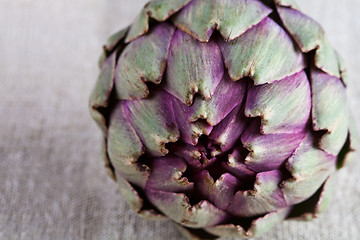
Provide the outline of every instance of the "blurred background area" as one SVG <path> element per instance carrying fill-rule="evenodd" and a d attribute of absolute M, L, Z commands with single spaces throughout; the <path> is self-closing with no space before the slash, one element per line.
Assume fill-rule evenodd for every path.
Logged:
<path fill-rule="evenodd" d="M 38 0 L 0 0 L 0 240 L 27 239 L 55 239 L 64 240 L 91 239 L 162 240 L 183 239 L 171 223 L 146 221 L 138 217 L 130 210 L 115 184 L 107 175 L 101 157 L 101 133 L 88 114 L 88 99 L 99 72 L 97 62 L 103 44 L 109 35 L 130 24 L 147 0 L 64 0 L 60 1 Z M 286 222 L 260 239 L 328 239 L 358 239 L 360 235 L 360 187 L 358 183 L 360 168 L 360 161 L 356 161 L 351 167 L 341 170 L 338 175 L 338 189 L 327 212 L 312 222 Z M 360 0 L 339 1 L 335 0 L 299 0 L 298 3 L 303 11 L 321 23 L 332 43 L 346 61 L 351 81 L 348 88 L 350 104 L 360 130 L 360 19 Z"/>

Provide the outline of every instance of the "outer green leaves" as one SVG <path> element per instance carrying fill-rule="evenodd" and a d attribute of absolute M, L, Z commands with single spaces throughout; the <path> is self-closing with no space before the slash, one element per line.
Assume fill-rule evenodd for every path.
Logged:
<path fill-rule="evenodd" d="M 120 173 L 116 171 L 116 178 L 120 189 L 122 194 L 125 198 L 131 208 L 141 217 L 151 220 L 162 220 L 167 219 L 167 217 L 160 213 L 152 209 L 143 209 L 144 201 L 139 195 L 139 194 L 126 179 L 124 179 Z"/>
<path fill-rule="evenodd" d="M 345 60 L 342 58 L 338 52 L 336 52 L 337 57 L 339 65 L 340 75 L 340 77 L 344 84 L 346 85 L 348 84 L 349 78 L 347 68 L 345 64 Z"/>
<path fill-rule="evenodd" d="M 99 66 L 101 69 L 103 65 L 107 58 L 112 54 L 116 47 L 119 47 L 119 43 L 120 44 L 125 42 L 123 41 L 127 33 L 129 28 L 125 28 L 117 32 L 109 37 L 106 44 L 105 44 L 103 48 L 103 52 L 99 60 Z M 123 46 L 124 45 L 120 46 L 123 47 Z"/>
<path fill-rule="evenodd" d="M 347 165 L 352 162 L 356 158 L 358 154 L 356 151 L 359 149 L 360 145 L 360 138 L 357 130 L 355 121 L 351 115 L 350 114 L 349 131 L 348 138 L 341 151 L 339 154 L 338 159 L 338 168 L 340 168 Z"/>
<path fill-rule="evenodd" d="M 238 191 L 235 195 L 230 205 L 228 210 L 234 215 L 240 217 L 251 217 L 256 216 L 277 210 L 283 208 L 287 206 L 283 193 L 279 187 L 279 183 L 281 182 L 282 176 L 281 171 L 273 170 L 275 171 L 263 172 L 257 174 L 256 179 L 253 190 L 242 191 Z"/>
<path fill-rule="evenodd" d="M 275 4 L 286 7 L 289 7 L 290 8 L 299 10 L 299 8 L 296 2 L 294 1 L 296 0 L 274 0 Z"/>
<path fill-rule="evenodd" d="M 106 51 L 113 51 L 117 44 L 123 40 L 127 33 L 129 28 L 127 27 L 115 33 L 109 37 L 105 46 Z"/>
<path fill-rule="evenodd" d="M 208 42 L 214 30 L 217 29 L 226 41 L 232 40 L 238 37 L 254 25 L 258 23 L 268 15 L 272 10 L 257 0 L 194 0 L 189 4 L 174 17 L 174 23 L 178 28 L 187 33 L 196 39 L 202 42 Z"/>
<path fill-rule="evenodd" d="M 149 91 L 144 81 L 151 82 L 156 84 L 160 84 L 166 65 L 166 60 L 169 47 L 175 28 L 167 23 L 163 23 L 156 26 L 150 33 L 135 40 L 126 47 L 119 58 L 116 70 L 115 81 L 115 87 L 118 99 L 139 99 L 147 97 L 149 93 Z"/>
<path fill-rule="evenodd" d="M 319 143 L 320 148 L 336 156 L 340 151 L 346 140 L 348 132 L 348 127 L 349 115 L 347 105 L 346 89 L 339 78 L 333 77 L 319 70 L 312 69 L 311 72 L 312 94 L 313 95 L 312 108 L 313 128 L 317 131 L 323 130 L 327 131 L 321 139 Z"/>
<path fill-rule="evenodd" d="M 336 188 L 335 175 L 333 174 L 329 176 L 323 185 L 323 187 L 322 187 L 319 199 L 315 206 L 314 217 L 315 217 L 319 214 L 323 213 L 327 208 L 331 200 L 333 194 Z"/>
<path fill-rule="evenodd" d="M 274 133 L 295 133 L 303 130 L 308 121 L 311 107 L 311 93 L 308 79 L 304 71 L 302 71 L 280 81 L 272 83 L 253 87 L 248 92 L 245 110 L 245 115 L 249 117 L 256 117 L 260 116 L 262 119 L 261 132 L 265 134 Z"/>
<path fill-rule="evenodd" d="M 277 9 L 279 13 L 280 17 L 288 31 L 289 31 L 294 38 L 303 52 L 308 52 L 312 50 L 316 49 L 315 62 L 316 66 L 329 74 L 333 76 L 340 77 L 340 72 L 338 59 L 337 54 L 330 44 L 321 26 L 315 21 L 309 17 L 305 15 L 299 11 L 294 9 L 279 6 Z"/>
<path fill-rule="evenodd" d="M 224 73 L 223 64 L 220 50 L 215 41 L 211 41 L 208 43 L 201 43 L 185 33 L 177 29 L 172 41 L 169 53 L 165 87 L 168 91 L 178 98 L 183 102 L 189 106 L 192 104 L 194 94 L 198 92 L 205 99 L 210 100 Z"/>
<path fill-rule="evenodd" d="M 110 118 L 110 122 L 108 136 L 108 147 L 110 156 L 118 155 L 115 156 L 123 159 L 130 160 L 130 162 L 134 162 L 144 153 L 144 149 L 140 140 L 137 135 L 135 131 L 125 117 L 124 112 L 124 102 L 120 102 L 115 106 Z"/>
<path fill-rule="evenodd" d="M 240 225 L 228 224 L 205 228 L 206 231 L 214 235 L 231 237 L 240 238 L 244 238 L 255 237 L 259 236 L 263 234 L 271 229 L 284 219 L 285 219 L 289 212 L 290 208 L 284 208 L 267 214 L 264 216 L 257 219 L 252 222 L 250 228 L 246 231 Z"/>
<path fill-rule="evenodd" d="M 322 213 L 327 209 L 330 202 L 333 194 L 336 188 L 335 174 L 331 174 L 325 181 L 322 185 L 312 196 L 300 203 L 295 205 L 290 213 L 289 218 L 292 219 L 308 221 L 318 217 L 318 215 Z"/>
<path fill-rule="evenodd" d="M 129 31 L 125 40 L 126 43 L 128 43 L 134 40 L 139 37 L 148 32 L 149 28 L 149 23 L 148 25 L 149 18 L 147 14 L 146 15 L 146 10 L 144 7 L 139 14 L 136 17 L 133 24 L 130 27 Z"/>
<path fill-rule="evenodd" d="M 206 200 L 200 202 L 193 206 L 189 203 L 189 199 L 184 194 L 180 193 L 175 193 L 159 191 L 147 189 L 146 193 L 148 197 L 152 204 L 153 204 L 168 217 L 176 222 L 180 223 L 185 226 L 194 228 L 198 228 L 212 226 L 218 224 L 222 222 L 227 218 L 228 214 L 225 212 L 217 208 Z"/>
<path fill-rule="evenodd" d="M 149 174 L 149 169 L 147 166 L 137 163 L 136 162 L 144 152 L 144 148 L 134 129 L 132 127 L 128 122 L 124 115 L 123 102 L 119 102 L 115 107 L 110 117 L 110 123 L 108 133 L 108 144 L 107 150 L 111 161 L 113 165 L 117 170 L 125 178 L 129 181 L 139 186 L 144 187 L 146 181 Z"/>
<path fill-rule="evenodd" d="M 99 110 L 99 109 L 108 107 L 109 103 L 109 98 L 114 85 L 115 63 L 116 54 L 112 54 L 106 61 L 102 67 L 100 74 L 95 87 L 92 92 L 90 99 L 90 111 L 91 115 L 105 134 L 106 130 L 106 121 L 104 117 Z"/>
<path fill-rule="evenodd" d="M 314 141 L 312 134 L 308 133 L 298 148 L 288 160 L 286 164 L 286 167 L 293 177 L 286 180 L 281 184 L 281 188 L 283 189 L 287 203 L 290 204 L 295 204 L 303 201 L 313 195 L 335 169 L 336 157 L 325 152 L 317 148 L 313 145 Z"/>
<path fill-rule="evenodd" d="M 164 21 L 170 16 L 176 12 L 190 2 L 192 0 L 156 0 L 149 2 L 145 7 L 147 14 L 158 21 Z"/>
<path fill-rule="evenodd" d="M 149 16 L 159 21 L 164 21 L 192 0 L 153 0 L 146 5 L 135 19 L 133 24 L 130 28 L 129 32 L 125 40 L 126 43 L 128 43 L 148 32 L 149 28 Z"/>
<path fill-rule="evenodd" d="M 265 18 L 262 22 L 255 26 L 233 41 L 227 43 L 222 40 L 219 40 L 220 48 L 223 54 L 224 60 L 229 72 L 231 79 L 236 80 L 249 76 L 254 80 L 255 85 L 274 82 L 274 81 L 279 80 L 298 72 L 305 68 L 305 61 L 301 52 L 294 45 L 291 39 L 285 31 L 279 25 L 269 18 Z"/>
<path fill-rule="evenodd" d="M 162 90 L 152 91 L 152 96 L 146 99 L 138 100 L 130 100 L 125 102 L 125 112 L 127 119 L 131 123 L 140 139 L 144 143 L 146 151 L 153 156 L 165 156 L 168 152 L 164 145 L 169 142 L 174 142 L 178 140 L 180 134 L 176 124 L 172 107 L 171 95 Z"/>

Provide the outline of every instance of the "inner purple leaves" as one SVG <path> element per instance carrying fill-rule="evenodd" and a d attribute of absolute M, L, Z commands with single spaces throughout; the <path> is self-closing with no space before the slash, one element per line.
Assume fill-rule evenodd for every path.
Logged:
<path fill-rule="evenodd" d="M 134 177 L 128 179 L 131 183 L 138 182 L 151 203 L 170 218 L 189 227 L 207 227 L 225 221 L 233 216 L 244 218 L 253 218 L 285 207 L 289 205 L 279 184 L 291 175 L 284 165 L 303 140 L 306 133 L 311 109 L 311 92 L 310 83 L 304 70 L 305 64 L 302 54 L 295 46 L 286 32 L 265 14 L 262 21 L 245 32 L 233 41 L 224 42 L 218 34 L 214 34 L 206 42 L 201 42 L 186 33 L 167 24 L 160 24 L 146 35 L 140 37 L 129 44 L 128 48 L 139 48 L 146 42 L 157 45 L 159 41 L 166 42 L 160 48 L 142 49 L 153 55 L 150 63 L 146 58 L 141 61 L 146 67 L 134 64 L 130 73 L 139 81 L 131 86 L 121 81 L 128 76 L 121 74 L 122 58 L 129 58 L 138 61 L 139 56 L 130 54 L 125 49 L 119 60 L 115 80 L 120 98 L 120 104 L 124 114 L 124 123 L 131 130 L 138 147 L 146 150 L 138 164 L 144 164 L 149 170 L 141 174 L 134 171 Z M 135 163 L 134 159 L 129 159 L 126 148 L 123 153 L 110 147 L 118 163 L 124 162 Z M 200 216 L 201 210 L 214 217 L 210 222 Z M 146 86 L 144 80 L 149 80 L 159 85 Z M 147 93 L 140 96 L 131 95 L 131 91 Z M 130 94 L 122 99 L 121 90 Z M 115 124 L 122 125 L 118 116 Z M 264 36 L 271 39 L 265 42 Z M 117 142 L 122 140 L 113 137 Z M 261 40 L 254 40 L 258 36 Z M 233 81 L 228 74 L 232 74 Z"/>
<path fill-rule="evenodd" d="M 259 215 L 267 213 L 287 206 L 283 193 L 279 186 L 279 185 L 283 178 L 282 173 L 277 170 L 273 170 L 275 171 L 264 172 L 257 174 L 256 179 L 253 190 L 242 191 L 238 191 L 235 196 L 228 209 L 231 212 L 235 215 L 241 217 L 250 217 Z"/>
<path fill-rule="evenodd" d="M 217 127 L 216 133 L 212 136 L 214 141 L 221 141 L 217 138 L 223 133 L 217 126 L 236 106 L 241 106 L 243 102 L 246 91 L 246 81 L 232 82 L 226 72 L 215 90 L 213 97 L 211 99 L 207 100 L 197 97 L 192 105 L 188 106 L 176 98 L 173 99 L 173 105 L 176 118 L 181 134 L 181 139 L 188 144 L 196 145 L 199 137 L 203 134 L 205 135 L 209 135 L 213 128 L 213 126 Z M 224 136 L 229 133 L 229 129 L 223 136 L 222 141 L 227 141 L 227 138 L 232 138 L 229 136 Z M 225 125 L 231 124 L 231 120 L 221 124 L 225 129 Z M 242 122 L 236 123 L 242 125 L 238 127 L 241 130 L 244 121 L 246 120 L 241 119 Z M 234 142 L 233 139 L 228 141 Z M 234 133 L 236 136 L 238 133 Z"/>
<path fill-rule="evenodd" d="M 241 137 L 241 141 L 244 146 L 250 151 L 245 160 L 245 164 L 251 169 L 257 172 L 267 171 L 280 168 L 280 167 L 299 145 L 303 139 L 305 135 L 305 130 L 297 133 L 289 133 L 267 134 L 261 134 L 259 131 L 260 125 L 257 121 L 253 121 L 252 123 Z"/>
<path fill-rule="evenodd" d="M 153 91 L 149 98 L 141 100 L 124 101 L 125 113 L 145 147 L 146 151 L 144 163 L 150 167 L 151 171 L 146 184 L 146 192 L 154 205 L 160 209 L 158 196 L 176 193 L 185 195 L 171 195 L 174 201 L 184 199 L 191 204 L 201 203 L 205 199 L 212 204 L 208 211 L 224 211 L 233 211 L 228 209 L 233 201 L 242 202 L 248 200 L 239 200 L 239 196 L 246 191 L 255 191 L 254 186 L 255 177 L 262 179 L 256 172 L 272 170 L 278 168 L 298 145 L 298 141 L 302 140 L 302 133 L 290 134 L 261 135 L 259 124 L 250 124 L 254 127 L 248 127 L 250 119 L 244 116 L 244 102 L 247 80 L 232 82 L 226 73 L 211 99 L 206 101 L 199 97 L 195 99 L 194 103 L 189 107 L 170 94 L 158 89 Z M 255 147 L 258 142 L 267 143 L 271 138 L 272 143 L 284 144 L 284 149 L 272 152 L 261 152 L 253 151 L 260 162 L 264 162 L 264 168 L 257 168 L 256 161 L 249 162 L 245 158 L 249 152 L 243 148 L 240 138 L 245 142 L 247 138 Z M 183 137 L 190 132 L 184 130 L 184 126 L 191 130 L 198 122 L 210 129 L 204 133 L 198 135 L 195 142 L 186 142 L 194 136 Z M 278 189 L 264 198 L 268 207 L 261 210 L 258 214 L 274 210 L 280 203 L 273 204 L 279 198 Z M 205 118 L 205 122 L 191 116 Z M 252 217 L 250 213 L 246 213 L 244 217 Z M 154 158 L 150 156 L 165 156 L 166 157 Z M 270 184 L 278 184 L 278 177 L 275 182 Z M 259 204 L 250 202 L 245 204 Z M 283 136 L 287 137 L 284 143 Z M 215 120 L 211 121 L 213 114 Z M 205 110 L 204 114 L 198 114 Z M 253 139 L 248 135 L 254 135 Z M 238 197 L 234 201 L 234 195 Z M 214 124 L 213 128 L 209 123 Z M 179 128 L 179 135 L 176 133 Z M 236 213 L 240 216 L 243 213 Z M 257 123 L 254 118 L 253 122 Z"/>
<path fill-rule="evenodd" d="M 222 151 L 227 151 L 231 149 L 239 138 L 246 128 L 248 123 L 248 120 L 245 116 L 243 112 L 244 111 L 243 107 L 240 103 L 228 114 L 226 118 L 217 125 L 214 128 L 209 137 L 212 140 L 217 143 L 220 147 Z"/>

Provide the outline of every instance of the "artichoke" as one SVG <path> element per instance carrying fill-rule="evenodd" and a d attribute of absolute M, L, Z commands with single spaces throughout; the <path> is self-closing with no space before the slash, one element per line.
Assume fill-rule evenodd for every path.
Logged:
<path fill-rule="evenodd" d="M 101 72 L 90 100 L 91 115 L 103 131 L 103 153 L 108 171 L 118 183 L 122 192 L 132 209 L 142 217 L 153 219 L 168 218 L 175 222 L 182 232 L 191 239 L 214 239 L 224 236 L 243 238 L 259 236 L 286 218 L 312 219 L 324 210 L 328 204 L 334 182 L 334 173 L 352 159 L 358 142 L 354 122 L 349 115 L 346 96 L 347 76 L 343 60 L 333 48 L 319 24 L 301 12 L 293 0 L 154 0 L 145 5 L 131 26 L 111 36 L 105 46 L 100 62 Z"/>

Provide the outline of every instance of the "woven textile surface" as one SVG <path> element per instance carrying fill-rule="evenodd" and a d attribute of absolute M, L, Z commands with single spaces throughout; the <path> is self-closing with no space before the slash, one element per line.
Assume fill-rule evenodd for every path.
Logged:
<path fill-rule="evenodd" d="M 38 0 L 0 0 L 0 240 L 7 240 L 81 240 L 85 239 L 126 240 L 144 239 L 149 240 L 163 240 L 184 239 L 170 221 L 147 221 L 137 217 L 128 206 L 115 183 L 107 175 L 101 156 L 101 133 L 88 114 L 88 98 L 98 74 L 97 60 L 107 36 L 130 24 L 146 0 L 64 0 L 60 1 Z M 345 240 L 360 239 L 360 186 L 359 182 L 360 160 L 356 159 L 351 166 L 341 170 L 337 176 L 337 190 L 328 210 L 312 222 L 287 221 L 259 239 L 278 239 Z M 351 108 L 360 130 L 360 22 L 358 17 L 360 13 L 360 0 L 339 1 L 335 0 L 297 0 L 303 11 L 321 23 L 328 35 L 331 42 L 346 60 L 351 81 L 348 88 Z"/>

